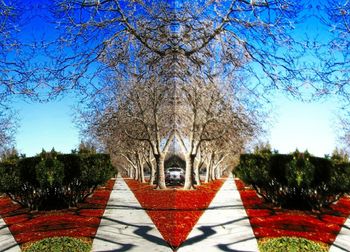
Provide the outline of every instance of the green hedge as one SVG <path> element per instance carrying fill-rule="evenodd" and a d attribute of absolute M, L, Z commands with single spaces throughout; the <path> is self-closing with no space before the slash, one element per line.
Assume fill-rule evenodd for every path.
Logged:
<path fill-rule="evenodd" d="M 93 192 L 96 187 L 106 182 L 113 174 L 114 170 L 110 161 L 109 155 L 103 154 L 58 154 L 54 152 L 50 153 L 42 153 L 40 156 L 27 158 L 20 158 L 16 160 L 6 160 L 0 163 L 0 192 L 5 193 L 20 204 L 34 210 L 44 210 L 57 209 L 75 206 Z"/>
<path fill-rule="evenodd" d="M 335 201 L 344 194 L 350 192 L 350 164 L 344 161 L 330 158 L 320 158 L 311 156 L 309 153 L 300 153 L 296 151 L 295 153 L 288 155 L 268 153 L 244 154 L 240 156 L 240 163 L 234 173 L 246 183 L 252 185 L 259 195 L 260 195 L 268 201 L 286 208 L 307 209 L 318 209 L 321 207 L 326 206 Z"/>

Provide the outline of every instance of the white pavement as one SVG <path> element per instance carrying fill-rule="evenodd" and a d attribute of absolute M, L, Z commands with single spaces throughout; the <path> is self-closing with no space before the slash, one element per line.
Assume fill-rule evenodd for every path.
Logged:
<path fill-rule="evenodd" d="M 176 251 L 181 252 L 200 252 L 207 251 L 211 252 L 220 251 L 259 251 L 256 239 L 254 235 L 238 191 L 232 177 L 230 177 L 225 182 L 207 209 L 203 214 L 189 235 L 186 242 Z M 106 209 L 96 236 L 93 243 L 93 251 L 105 252 L 110 251 L 155 251 L 168 252 L 172 251 L 164 241 L 161 235 L 147 214 L 142 208 L 137 200 L 122 178 L 118 177 L 112 192 Z"/>
<path fill-rule="evenodd" d="M 222 187 L 216 195 L 207 209 L 200 218 L 188 237 L 186 241 L 178 250 L 178 252 L 199 252 L 208 251 L 212 252 L 219 251 L 259 251 L 256 238 L 255 237 L 245 210 L 239 193 L 231 175 L 225 182 Z"/>
<path fill-rule="evenodd" d="M 19 246 L 12 235 L 7 226 L 1 217 L 0 218 L 0 251 L 3 252 L 20 252 L 21 250 Z"/>
<path fill-rule="evenodd" d="M 344 224 L 342 228 L 336 238 L 336 239 L 333 244 L 330 248 L 329 252 L 343 252 L 345 251 L 350 252 L 350 217 L 349 217 Z"/>
<path fill-rule="evenodd" d="M 120 176 L 118 176 L 99 227 L 95 238 L 93 242 L 93 251 L 97 252 L 126 251 L 137 251 L 148 252 L 148 251 L 169 252 L 173 251 L 168 246 L 148 215 L 142 208 L 134 195 Z"/>

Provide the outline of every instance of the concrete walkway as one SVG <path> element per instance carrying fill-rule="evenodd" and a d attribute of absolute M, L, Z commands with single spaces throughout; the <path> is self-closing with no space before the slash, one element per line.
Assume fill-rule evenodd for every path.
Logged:
<path fill-rule="evenodd" d="M 21 250 L 11 233 L 8 228 L 3 219 L 0 216 L 0 251 L 3 252 L 20 252 Z"/>
<path fill-rule="evenodd" d="M 336 238 L 336 239 L 333 244 L 330 248 L 329 252 L 343 252 L 345 251 L 350 252 L 350 217 L 349 217 L 344 224 L 342 228 Z"/>
<path fill-rule="evenodd" d="M 255 237 L 245 210 L 239 193 L 231 175 L 226 181 L 222 187 L 216 195 L 206 211 L 203 214 L 189 235 L 186 242 L 181 246 L 178 252 L 199 252 L 208 251 L 212 252 L 219 251 L 259 251 L 256 238 Z"/>
<path fill-rule="evenodd" d="M 143 252 L 148 251 L 169 252 L 173 251 L 168 246 L 148 215 L 142 208 L 134 195 L 128 187 L 122 178 L 118 176 L 99 227 L 95 238 L 93 242 L 93 251 L 99 252 L 116 251 L 138 251 Z"/>

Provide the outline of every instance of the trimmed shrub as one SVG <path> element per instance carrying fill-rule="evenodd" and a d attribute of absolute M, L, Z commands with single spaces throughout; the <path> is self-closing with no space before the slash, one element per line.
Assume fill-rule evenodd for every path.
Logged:
<path fill-rule="evenodd" d="M 344 194 L 350 192 L 350 164 L 337 159 L 312 157 L 308 152 L 302 153 L 297 151 L 290 155 L 274 154 L 268 152 L 252 154 L 247 154 L 241 155 L 239 164 L 234 173 L 246 183 L 253 186 L 257 193 L 267 201 L 286 208 L 299 209 L 317 209 L 328 205 L 337 200 Z"/>
<path fill-rule="evenodd" d="M 111 164 L 109 155 L 103 154 L 57 154 L 56 152 L 46 153 L 42 152 L 41 156 L 28 158 L 24 158 L 9 162 L 7 161 L 0 163 L 0 191 L 7 194 L 12 199 L 20 204 L 33 210 L 45 210 L 58 209 L 76 206 L 78 202 L 82 201 L 94 191 L 97 186 L 104 183 L 113 176 L 114 169 Z"/>
<path fill-rule="evenodd" d="M 46 238 L 42 240 L 33 243 L 23 250 L 25 252 L 44 252 L 42 251 L 49 252 L 90 252 L 92 248 L 91 244 L 77 238 L 67 237 L 54 237 L 50 238 Z"/>
<path fill-rule="evenodd" d="M 303 238 L 293 237 L 282 237 L 278 238 L 266 238 L 262 240 L 259 241 L 259 250 L 262 252 L 278 252 L 282 251 L 287 252 L 326 252 L 328 251 L 328 247 L 327 245 L 312 241 Z"/>

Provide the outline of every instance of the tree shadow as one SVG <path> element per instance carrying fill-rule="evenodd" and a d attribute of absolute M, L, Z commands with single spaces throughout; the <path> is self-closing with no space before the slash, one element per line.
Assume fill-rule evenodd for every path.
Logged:
<path fill-rule="evenodd" d="M 118 252 L 130 251 L 135 245 L 128 243 L 121 243 L 108 239 L 99 237 L 95 237 L 95 239 L 101 240 L 106 242 L 116 244 L 120 246 L 122 246 L 121 247 L 117 249 L 105 250 L 93 250 L 96 252 Z"/>
<path fill-rule="evenodd" d="M 238 249 L 240 250 L 234 249 L 229 248 L 229 246 L 243 242 L 255 239 L 255 237 L 251 237 L 251 238 L 242 239 L 231 243 L 224 244 L 220 244 L 216 245 L 220 250 L 228 252 L 256 252 L 254 251 L 248 250 L 244 250 Z"/>
<path fill-rule="evenodd" d="M 5 247 L 1 247 L 0 252 L 4 252 L 9 251 L 18 246 L 17 242 L 16 244 L 12 244 Z M 4 244 L 1 244 L 1 246 L 4 246 Z"/>
<path fill-rule="evenodd" d="M 350 250 L 348 248 L 344 248 L 343 246 L 335 244 L 331 245 L 339 249 L 340 249 L 345 252 L 350 252 Z"/>
<path fill-rule="evenodd" d="M 207 225 L 198 227 L 198 230 L 202 231 L 200 232 L 202 233 L 198 235 L 186 240 L 180 247 L 190 246 L 209 238 L 209 237 L 215 235 L 217 232 L 213 229 L 216 227 L 223 226 L 231 224 L 244 220 L 248 219 L 248 217 L 242 217 L 242 218 L 231 220 L 226 222 L 213 225 Z M 216 246 L 221 246 L 221 244 L 220 244 Z"/>
<path fill-rule="evenodd" d="M 136 229 L 132 231 L 135 235 L 141 239 L 146 240 L 152 243 L 157 245 L 162 246 L 169 248 L 168 244 L 164 241 L 164 239 L 148 233 L 154 229 L 154 228 L 148 225 L 139 225 L 126 222 L 114 219 L 107 217 L 102 217 L 102 219 L 104 219 L 116 224 L 118 224 L 125 227 L 132 227 Z M 95 237 L 95 239 L 103 240 L 109 242 L 120 245 L 121 243 L 116 242 L 108 239 L 103 239 L 99 237 Z M 121 248 L 122 249 L 126 248 L 129 246 L 129 249 L 133 247 L 136 245 L 132 244 L 122 244 L 125 247 Z M 117 249 L 119 250 L 110 250 L 113 251 L 127 251 L 125 250 L 121 250 Z M 126 228 L 124 228 L 115 228 L 119 230 L 124 229 Z M 109 225 L 111 224 L 106 224 Z"/>
<path fill-rule="evenodd" d="M 345 245 L 339 245 L 334 243 L 331 245 L 346 252 L 350 252 L 350 249 L 348 248 L 344 248 L 343 246 Z M 346 228 L 344 229 L 350 230 L 350 226 L 344 224 L 340 227 L 343 229 Z M 337 235 L 340 235 L 340 231 L 339 234 Z"/>

